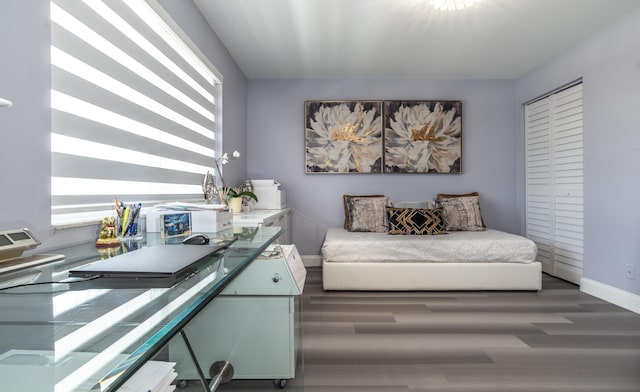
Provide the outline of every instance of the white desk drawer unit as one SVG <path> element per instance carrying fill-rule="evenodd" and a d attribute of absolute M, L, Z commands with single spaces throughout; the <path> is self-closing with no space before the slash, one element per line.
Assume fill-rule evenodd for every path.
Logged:
<path fill-rule="evenodd" d="M 263 225 L 264 226 L 272 226 L 285 227 L 288 229 L 279 237 L 278 242 L 281 244 L 291 244 L 291 227 L 290 208 L 283 208 L 285 209 L 271 210 L 261 210 L 257 209 L 237 214 L 233 214 L 233 225 L 240 226 L 244 225 L 249 226 Z"/>
<path fill-rule="evenodd" d="M 280 246 L 275 245 L 276 250 L 280 248 L 277 257 L 266 251 L 265 258 L 257 258 L 237 277 L 227 286 L 221 294 L 196 316 L 185 329 L 199 362 L 205 366 L 211 366 L 220 361 L 229 361 L 233 368 L 233 379 L 272 379 L 276 386 L 284 387 L 288 380 L 296 377 L 296 369 L 302 362 L 302 293 L 306 276 L 306 271 L 295 245 Z M 188 362 L 188 354 L 181 342 L 172 342 L 169 349 L 171 362 L 177 362 L 176 370 L 181 380 L 198 378 L 191 366 L 181 367 Z"/>

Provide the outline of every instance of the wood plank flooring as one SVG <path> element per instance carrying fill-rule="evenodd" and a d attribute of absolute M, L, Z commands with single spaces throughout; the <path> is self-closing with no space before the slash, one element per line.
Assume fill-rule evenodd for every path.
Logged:
<path fill-rule="evenodd" d="M 289 382 L 286 391 L 332 391 L 359 392 L 369 391 L 450 392 L 640 392 L 640 315 L 634 313 L 583 293 L 574 285 L 546 275 L 541 292 L 323 292 L 321 285 L 321 269 L 309 268 L 304 294 L 304 374 Z M 234 380 L 220 387 L 219 391 L 252 391 L 275 390 L 270 380 Z"/>

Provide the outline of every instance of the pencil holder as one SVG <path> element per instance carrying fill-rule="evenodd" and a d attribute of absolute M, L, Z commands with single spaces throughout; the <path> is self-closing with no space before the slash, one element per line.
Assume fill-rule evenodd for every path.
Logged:
<path fill-rule="evenodd" d="M 116 233 L 117 237 L 121 240 L 138 240 L 143 238 L 138 222 L 138 216 L 129 214 L 129 216 L 125 216 L 128 214 L 123 214 L 123 216 L 116 216 Z"/>

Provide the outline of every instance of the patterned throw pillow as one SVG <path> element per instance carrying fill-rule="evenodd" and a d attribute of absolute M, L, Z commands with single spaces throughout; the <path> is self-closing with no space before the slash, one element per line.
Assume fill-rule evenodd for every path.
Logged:
<path fill-rule="evenodd" d="M 388 199 L 383 195 L 343 195 L 343 200 L 345 216 L 344 227 L 345 230 L 349 230 L 350 224 L 349 200 L 356 198 L 356 199 L 363 198 L 385 198 L 386 201 Z"/>
<path fill-rule="evenodd" d="M 483 231 L 485 228 L 483 220 L 481 215 L 478 196 L 466 196 L 462 197 L 439 198 L 443 211 L 443 215 L 447 231 Z"/>
<path fill-rule="evenodd" d="M 349 208 L 349 231 L 360 232 L 387 232 L 388 228 L 388 222 L 385 208 L 388 202 L 387 197 L 373 197 L 369 198 L 352 198 L 348 200 Z"/>
<path fill-rule="evenodd" d="M 415 201 L 392 201 L 391 206 L 399 208 L 413 208 L 428 209 L 432 209 L 437 208 L 436 201 L 432 199 L 433 200 Z"/>
<path fill-rule="evenodd" d="M 387 207 L 388 218 L 389 222 L 389 234 L 396 235 L 429 235 L 446 234 L 442 214 L 442 209 L 397 208 L 393 207 Z"/>
<path fill-rule="evenodd" d="M 441 193 L 437 195 L 437 199 L 453 198 L 464 197 L 479 196 L 479 193 L 477 192 L 470 192 L 472 193 L 462 194 L 443 194 Z"/>

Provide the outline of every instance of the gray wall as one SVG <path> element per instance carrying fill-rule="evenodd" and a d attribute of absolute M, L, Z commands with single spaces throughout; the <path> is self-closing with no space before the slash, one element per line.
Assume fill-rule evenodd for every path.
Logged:
<path fill-rule="evenodd" d="M 522 103 L 579 77 L 583 77 L 584 97 L 584 135 L 585 151 L 584 198 L 585 220 L 584 277 L 636 294 L 640 295 L 640 171 L 640 123 L 637 116 L 640 105 L 640 8 L 588 39 L 581 45 L 517 80 L 517 102 Z M 522 225 L 524 220 L 524 172 L 520 164 L 518 181 L 520 218 Z M 634 265 L 636 269 L 636 280 L 624 278 L 625 265 Z M 518 164 L 523 162 L 523 141 L 520 137 L 518 151 Z M 524 133 L 521 125 L 519 135 Z"/>
<path fill-rule="evenodd" d="M 51 86 L 49 53 L 50 39 L 49 16 L 49 0 L 3 0 L 0 15 L 0 36 L 4 37 L 0 46 L 2 50 L 0 65 L 0 96 L 14 101 L 13 107 L 0 109 L 0 144 L 3 148 L 0 158 L 0 195 L 2 203 L 0 207 L 0 230 L 29 226 L 45 243 L 37 251 L 64 245 L 89 241 L 96 238 L 97 226 L 88 226 L 54 231 L 50 224 L 50 140 L 51 122 L 49 97 Z M 224 120 L 223 151 L 239 150 L 244 153 L 246 142 L 246 79 L 217 37 L 191 1 L 177 1 L 161 0 L 162 5 L 222 73 L 224 78 L 224 101 L 223 114 Z M 246 177 L 246 153 L 241 158 L 226 166 L 225 180 L 240 181 Z"/>
<path fill-rule="evenodd" d="M 292 208 L 292 237 L 301 254 L 311 255 L 319 253 L 326 228 L 342 225 L 344 217 L 342 195 L 382 193 L 394 200 L 423 200 L 435 197 L 437 193 L 479 192 L 482 212 L 488 226 L 515 233 L 520 231 L 516 201 L 516 151 L 517 108 L 514 104 L 515 82 L 499 80 L 251 80 L 248 86 L 248 152 L 251 158 L 248 163 L 248 176 L 257 179 L 274 178 L 281 182 L 286 192 L 287 206 Z M 463 100 L 463 159 L 463 175 L 432 174 L 305 174 L 304 145 L 304 100 L 330 100 L 334 99 L 438 99 Z"/>
<path fill-rule="evenodd" d="M 2 149 L 0 160 L 0 230 L 17 228 L 27 226 L 43 237 L 49 236 L 51 232 L 49 227 L 50 215 L 50 133 L 51 129 L 50 112 L 50 54 L 49 4 L 47 0 L 33 1 L 9 0 L 3 2 L 0 14 L 1 57 L 0 64 L 0 96 L 13 101 L 13 106 L 8 108 L 0 108 L 0 145 Z"/>
<path fill-rule="evenodd" d="M 634 115 L 640 100 L 640 10 L 635 11 L 568 53 L 515 81 L 439 80 L 327 80 L 247 81 L 231 57 L 190 1 L 161 0 L 162 4 L 224 75 L 223 151 L 240 150 L 243 154 L 242 159 L 226 166 L 225 180 L 239 181 L 247 175 L 252 178 L 276 178 L 285 185 L 289 206 L 293 208 L 293 239 L 303 254 L 318 254 L 326 227 L 342 225 L 343 216 L 341 195 L 345 193 L 383 193 L 397 200 L 416 200 L 430 198 L 439 192 L 480 191 L 482 211 L 490 227 L 522 234 L 524 228 L 524 200 L 522 103 L 578 77 L 585 78 L 585 277 L 640 295 L 640 187 L 637 172 L 640 167 L 640 128 Z M 304 175 L 303 101 L 322 99 L 458 99 L 463 101 L 463 175 Z M 49 0 L 4 0 L 0 20 L 0 35 L 13 38 L 3 40 L 0 67 L 0 96 L 14 101 L 14 107 L 0 109 L 0 163 L 4 169 L 0 173 L 0 229 L 29 226 L 46 242 L 44 248 L 95 239 L 95 227 L 60 230 L 54 234 L 49 218 L 50 200 L 50 134 Z M 623 271 L 626 264 L 636 265 L 637 280 L 624 279 Z"/>

